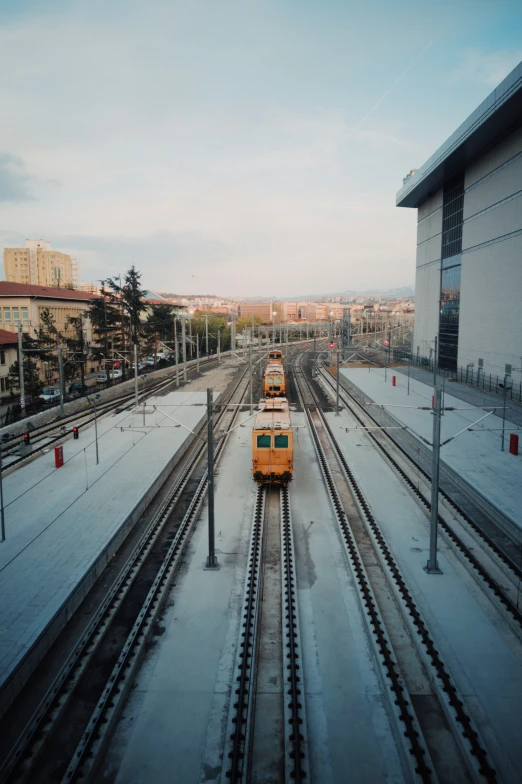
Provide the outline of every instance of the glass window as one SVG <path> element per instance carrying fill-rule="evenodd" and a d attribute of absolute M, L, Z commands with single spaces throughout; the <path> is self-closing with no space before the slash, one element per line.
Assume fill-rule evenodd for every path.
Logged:
<path fill-rule="evenodd" d="M 460 288 L 461 266 L 459 265 L 448 269 L 443 269 L 441 275 L 441 290 L 439 336 L 439 364 L 441 368 L 456 369 L 457 365 L 459 325 L 460 295 Z"/>
<path fill-rule="evenodd" d="M 22 319 L 23 323 L 28 323 L 28 308 L 26 307 L 22 307 L 21 309 Z"/>
<path fill-rule="evenodd" d="M 260 448 L 270 448 L 271 444 L 271 436 L 267 434 L 262 434 L 264 435 L 258 435 L 257 438 L 257 447 Z"/>
<path fill-rule="evenodd" d="M 19 308 L 17 307 L 13 307 L 12 311 L 13 313 L 13 320 L 15 324 L 18 324 L 19 322 Z"/>
<path fill-rule="evenodd" d="M 5 352 L 4 350 L 0 350 L 0 365 L 5 365 L 6 363 L 5 356 Z"/>
<path fill-rule="evenodd" d="M 275 435 L 274 442 L 275 440 L 275 448 L 288 448 L 288 435 L 284 434 L 285 435 L 281 434 L 279 435 Z"/>
<path fill-rule="evenodd" d="M 10 310 L 12 310 L 8 307 L 4 307 L 3 310 L 4 319 L 4 323 L 6 324 L 10 323 L 11 319 L 11 314 Z"/>

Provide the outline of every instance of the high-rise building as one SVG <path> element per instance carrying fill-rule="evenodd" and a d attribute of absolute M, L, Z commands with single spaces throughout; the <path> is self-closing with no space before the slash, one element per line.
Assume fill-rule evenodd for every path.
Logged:
<path fill-rule="evenodd" d="M 59 252 L 52 249 L 50 243 L 40 240 L 26 240 L 26 248 L 4 248 L 4 269 L 6 281 L 19 283 L 62 288 L 74 288 L 74 266 L 70 255 Z"/>
<path fill-rule="evenodd" d="M 397 206 L 418 209 L 415 324 L 413 352 L 422 359 L 432 357 L 437 345 L 438 366 L 452 371 L 474 369 L 479 378 L 488 377 L 490 385 L 512 371 L 517 385 L 520 381 L 522 317 L 520 303 L 522 285 L 522 62 L 506 78 L 421 167 L 406 178 L 397 196 Z"/>

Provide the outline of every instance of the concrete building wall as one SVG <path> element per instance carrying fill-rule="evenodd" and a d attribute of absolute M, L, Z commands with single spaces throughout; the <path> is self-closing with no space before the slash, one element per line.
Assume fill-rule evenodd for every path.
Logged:
<path fill-rule="evenodd" d="M 515 368 L 522 368 L 522 128 L 517 128 L 466 168 L 462 239 L 458 356 L 458 367 L 464 367 L 473 362 L 475 374 L 482 358 L 485 375 L 502 376 L 506 363 Z M 419 350 L 420 356 L 429 356 L 434 337 L 438 332 L 442 226 L 442 188 L 420 205 L 418 211 L 416 290 L 416 301 L 413 352 Z M 513 370 L 513 379 L 518 384 L 521 378 L 520 371 Z"/>
<path fill-rule="evenodd" d="M 420 356 L 430 356 L 429 346 L 434 347 L 434 337 L 438 334 L 441 255 L 442 212 L 442 189 L 439 190 L 419 206 L 418 213 L 416 270 L 414 336 L 412 350 L 415 355 L 418 351 Z"/>
<path fill-rule="evenodd" d="M 434 345 L 434 337 L 438 334 L 439 322 L 440 263 L 438 262 L 418 267 L 416 271 L 416 294 L 414 328 L 414 339 L 412 349 L 413 353 L 417 354 L 417 347 L 420 356 L 430 356 L 429 347 Z"/>
<path fill-rule="evenodd" d="M 508 239 L 462 255 L 458 366 L 465 367 L 470 363 L 474 363 L 474 373 L 478 370 L 479 358 L 483 359 L 484 373 L 503 376 L 506 363 L 515 368 L 522 368 L 522 235 Z M 513 370 L 513 378 L 518 385 L 520 372 Z"/>

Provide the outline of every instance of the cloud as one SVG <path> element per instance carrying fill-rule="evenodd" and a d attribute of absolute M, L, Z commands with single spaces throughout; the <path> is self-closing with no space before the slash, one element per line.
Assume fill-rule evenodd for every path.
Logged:
<path fill-rule="evenodd" d="M 448 76 L 449 83 L 454 83 L 460 81 L 464 81 L 495 87 L 522 61 L 522 49 L 507 51 L 487 52 L 477 49 L 468 49 L 462 53 L 460 63 Z"/>
<path fill-rule="evenodd" d="M 17 203 L 27 201 L 33 201 L 37 198 L 35 193 L 40 187 L 59 186 L 60 182 L 56 179 L 43 179 L 28 173 L 23 159 L 16 155 L 4 152 L 0 152 L 0 202 L 6 202 Z"/>
<path fill-rule="evenodd" d="M 33 182 L 35 178 L 27 173 L 23 160 L 18 156 L 7 153 L 0 152 L 0 201 L 5 202 L 12 202 L 29 201 L 34 199 L 32 191 Z"/>

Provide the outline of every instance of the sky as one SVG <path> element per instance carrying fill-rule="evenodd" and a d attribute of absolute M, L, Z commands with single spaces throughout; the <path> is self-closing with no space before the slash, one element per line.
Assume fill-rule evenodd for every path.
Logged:
<path fill-rule="evenodd" d="M 5 247 L 23 246 L 26 238 L 44 239 L 78 259 L 82 279 L 93 283 L 137 265 L 146 288 L 165 292 L 277 297 L 413 285 L 415 272 L 416 210 L 395 207 L 395 196 L 410 169 L 419 167 L 522 59 L 522 3 L 509 0 L 364 0 L 67 0 L 0 0 L 0 244 Z"/>

